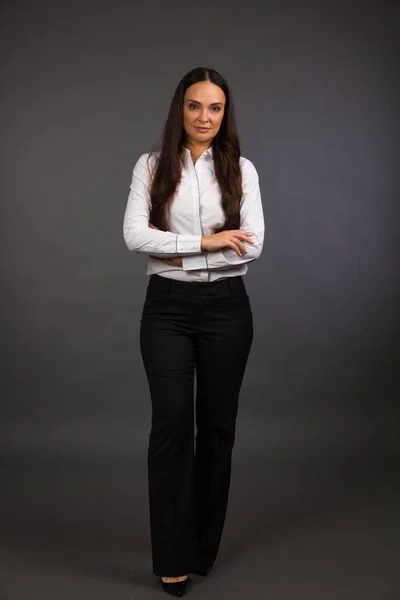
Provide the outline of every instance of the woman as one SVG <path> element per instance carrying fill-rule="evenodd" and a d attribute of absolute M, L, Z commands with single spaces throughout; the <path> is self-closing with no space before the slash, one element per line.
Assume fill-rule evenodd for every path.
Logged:
<path fill-rule="evenodd" d="M 124 238 L 128 249 L 148 256 L 147 272 L 150 276 L 141 319 L 140 348 L 151 396 L 152 420 L 148 451 L 148 474 L 153 573 L 159 577 L 162 589 L 175 596 L 184 595 L 189 572 L 207 575 L 216 559 L 224 525 L 231 474 L 231 461 L 240 388 L 253 338 L 252 310 L 243 280 L 249 264 L 260 256 L 264 239 L 264 221 L 257 170 L 248 159 L 241 157 L 231 93 L 225 79 L 212 68 L 196 68 L 183 77 L 174 94 L 165 127 L 160 148 L 157 152 L 141 155 L 134 168 L 123 226 Z M 194 378 L 195 372 L 197 389 L 194 414 Z M 194 439 L 194 416 L 197 432 Z"/>

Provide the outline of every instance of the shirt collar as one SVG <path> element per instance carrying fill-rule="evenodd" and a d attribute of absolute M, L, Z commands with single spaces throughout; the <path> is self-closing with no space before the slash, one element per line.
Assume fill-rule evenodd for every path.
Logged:
<path fill-rule="evenodd" d="M 211 144 L 210 148 L 209 148 L 200 155 L 213 158 L 213 147 Z M 190 154 L 190 150 L 186 147 L 184 147 L 184 148 L 186 155 L 188 155 Z"/>

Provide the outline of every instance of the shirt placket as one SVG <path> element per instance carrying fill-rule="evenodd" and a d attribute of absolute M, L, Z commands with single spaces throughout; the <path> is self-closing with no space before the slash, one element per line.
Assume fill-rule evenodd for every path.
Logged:
<path fill-rule="evenodd" d="M 204 235 L 202 222 L 201 219 L 200 191 L 200 183 L 199 174 L 195 164 L 193 162 L 191 156 L 188 157 L 191 186 L 193 202 L 192 207 L 192 214 L 193 222 L 195 225 L 195 229 L 197 234 Z M 210 272 L 207 268 L 207 272 L 204 277 L 204 280 L 210 282 Z M 197 165 L 202 158 L 199 158 L 196 163 Z M 207 264 L 207 254 L 205 254 L 206 262 Z"/>

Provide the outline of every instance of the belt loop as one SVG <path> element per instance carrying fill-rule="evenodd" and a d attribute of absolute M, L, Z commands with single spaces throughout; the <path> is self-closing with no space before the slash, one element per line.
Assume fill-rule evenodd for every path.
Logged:
<path fill-rule="evenodd" d="M 230 277 L 228 279 L 228 288 L 231 294 L 232 294 L 234 290 L 233 283 L 233 279 L 234 278 Z"/>

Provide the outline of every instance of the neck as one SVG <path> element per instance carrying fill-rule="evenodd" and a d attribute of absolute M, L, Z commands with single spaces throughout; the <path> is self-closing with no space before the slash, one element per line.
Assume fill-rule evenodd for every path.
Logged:
<path fill-rule="evenodd" d="M 207 142 L 203 143 L 204 144 L 198 143 L 194 144 L 189 142 L 185 142 L 185 147 L 188 148 L 194 161 L 198 158 L 199 158 L 201 154 L 211 147 L 212 143 Z"/>

